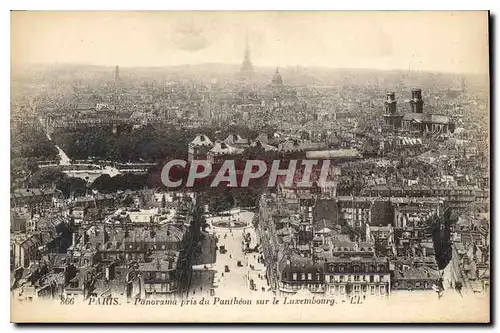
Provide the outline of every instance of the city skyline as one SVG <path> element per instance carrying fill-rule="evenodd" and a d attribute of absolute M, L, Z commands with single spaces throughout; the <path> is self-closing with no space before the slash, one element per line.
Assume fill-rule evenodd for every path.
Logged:
<path fill-rule="evenodd" d="M 291 66 L 376 69 L 387 70 L 391 69 L 455 73 L 488 74 L 488 12 L 212 12 L 208 14 L 204 12 L 12 12 L 11 17 L 11 63 L 13 67 L 34 63 L 59 63 L 130 67 L 161 67 L 181 65 L 195 65 L 211 63 L 240 64 L 244 58 L 246 33 L 249 39 L 251 62 L 256 67 L 287 67 Z M 438 25 L 429 23 L 437 20 L 443 24 Z"/>

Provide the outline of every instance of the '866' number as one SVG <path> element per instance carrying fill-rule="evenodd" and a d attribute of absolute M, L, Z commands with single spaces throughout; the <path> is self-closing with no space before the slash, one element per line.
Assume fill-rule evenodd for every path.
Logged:
<path fill-rule="evenodd" d="M 75 301 L 75 299 L 73 298 L 62 298 L 60 304 L 63 305 L 74 305 Z"/>

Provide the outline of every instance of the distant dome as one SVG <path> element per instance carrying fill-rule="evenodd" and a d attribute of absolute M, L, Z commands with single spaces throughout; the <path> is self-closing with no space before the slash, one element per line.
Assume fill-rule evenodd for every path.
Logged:
<path fill-rule="evenodd" d="M 283 83 L 282 78 L 279 72 L 278 68 L 276 68 L 276 72 L 272 79 L 272 85 L 282 85 Z"/>

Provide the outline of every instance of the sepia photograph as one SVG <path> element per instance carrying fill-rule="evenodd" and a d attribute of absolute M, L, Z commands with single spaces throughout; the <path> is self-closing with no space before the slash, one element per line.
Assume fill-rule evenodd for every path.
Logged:
<path fill-rule="evenodd" d="M 490 12 L 486 11 L 26 11 L 10 12 L 10 321 L 19 323 L 490 323 L 490 40 Z"/>

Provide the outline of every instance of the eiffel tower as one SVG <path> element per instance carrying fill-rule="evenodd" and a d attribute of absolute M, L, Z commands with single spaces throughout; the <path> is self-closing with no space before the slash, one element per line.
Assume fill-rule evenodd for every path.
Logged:
<path fill-rule="evenodd" d="M 246 38 L 244 58 L 241 67 L 240 71 L 240 75 L 242 79 L 249 79 L 251 76 L 253 72 L 253 66 L 250 59 L 250 51 L 248 39 L 248 35 L 247 33 Z"/>

